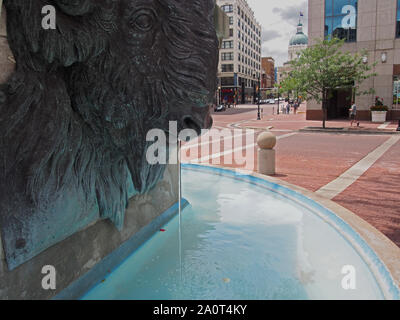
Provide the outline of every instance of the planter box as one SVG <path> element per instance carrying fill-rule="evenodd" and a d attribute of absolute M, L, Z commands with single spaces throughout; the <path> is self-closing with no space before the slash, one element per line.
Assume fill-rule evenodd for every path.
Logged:
<path fill-rule="evenodd" d="M 372 118 L 372 122 L 377 123 L 382 123 L 386 122 L 386 119 L 387 111 L 371 111 Z"/>

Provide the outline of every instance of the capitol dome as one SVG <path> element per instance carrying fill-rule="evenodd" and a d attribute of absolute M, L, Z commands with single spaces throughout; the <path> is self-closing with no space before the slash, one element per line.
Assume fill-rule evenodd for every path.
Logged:
<path fill-rule="evenodd" d="M 303 32 L 303 26 L 300 22 L 297 28 L 297 32 L 290 40 L 289 44 L 290 46 L 303 45 L 308 45 L 308 37 Z"/>

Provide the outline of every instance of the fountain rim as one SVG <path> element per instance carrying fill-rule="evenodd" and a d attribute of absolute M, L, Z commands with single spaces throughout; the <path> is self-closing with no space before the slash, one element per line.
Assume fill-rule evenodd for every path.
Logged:
<path fill-rule="evenodd" d="M 208 164 L 200 164 L 182 163 L 182 170 L 187 170 L 204 172 L 208 172 L 252 184 L 276 193 L 301 205 L 317 215 L 337 231 L 342 236 L 343 236 L 364 261 L 373 275 L 385 299 L 400 300 L 400 248 L 396 245 L 388 238 L 374 227 L 351 211 L 334 202 L 306 189 L 289 183 L 274 177 L 262 175 L 258 173 L 238 169 L 222 167 Z"/>

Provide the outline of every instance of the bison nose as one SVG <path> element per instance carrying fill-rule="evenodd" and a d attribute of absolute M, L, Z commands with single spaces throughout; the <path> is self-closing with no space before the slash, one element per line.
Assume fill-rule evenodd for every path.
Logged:
<path fill-rule="evenodd" d="M 201 130 L 203 129 L 207 129 L 211 128 L 213 121 L 209 112 L 205 117 L 202 117 L 202 120 L 197 119 L 196 117 L 187 115 L 182 118 L 183 128 L 184 129 L 190 129 L 194 130 L 197 134 L 197 135 L 201 135 Z"/>
<path fill-rule="evenodd" d="M 184 116 L 182 120 L 183 125 L 183 129 L 190 129 L 194 130 L 199 136 L 201 134 L 201 130 L 203 127 L 200 122 L 193 117 L 191 116 Z"/>
<path fill-rule="evenodd" d="M 207 107 L 203 107 L 201 108 L 192 108 L 192 111 L 190 115 L 185 115 L 182 119 L 183 129 L 192 129 L 196 131 L 198 135 L 200 135 L 202 129 L 208 129 L 212 128 L 213 120 L 211 116 L 211 108 Z"/>
<path fill-rule="evenodd" d="M 207 114 L 202 120 L 202 121 L 192 116 L 184 116 L 182 119 L 183 129 L 191 129 L 195 131 L 196 131 L 197 135 L 201 135 L 201 130 L 204 129 L 209 129 L 212 127 L 213 121 L 211 117 L 211 114 Z"/>

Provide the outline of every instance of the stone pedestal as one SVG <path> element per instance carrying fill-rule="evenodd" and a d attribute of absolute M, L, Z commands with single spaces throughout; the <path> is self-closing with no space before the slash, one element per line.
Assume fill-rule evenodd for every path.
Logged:
<path fill-rule="evenodd" d="M 265 175 L 273 175 L 276 173 L 275 168 L 275 150 L 271 149 L 260 149 L 258 152 L 258 172 Z"/>
<path fill-rule="evenodd" d="M 276 172 L 276 166 L 275 159 L 276 157 L 274 148 L 276 144 L 276 136 L 269 132 L 263 132 L 258 136 L 257 143 L 260 149 L 258 151 L 258 173 L 266 175 L 274 175 Z"/>

